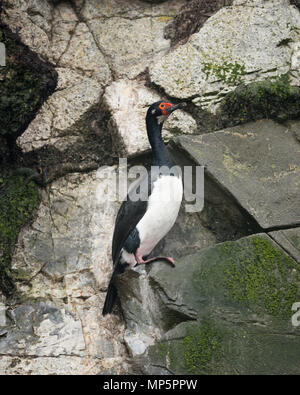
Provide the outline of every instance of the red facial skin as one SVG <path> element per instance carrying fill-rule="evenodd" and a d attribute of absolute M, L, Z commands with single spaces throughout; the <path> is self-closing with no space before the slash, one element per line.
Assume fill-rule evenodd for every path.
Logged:
<path fill-rule="evenodd" d="M 173 105 L 173 104 L 166 102 L 164 102 L 160 104 L 159 107 L 162 112 L 163 115 L 167 115 L 166 108 L 174 106 Z"/>

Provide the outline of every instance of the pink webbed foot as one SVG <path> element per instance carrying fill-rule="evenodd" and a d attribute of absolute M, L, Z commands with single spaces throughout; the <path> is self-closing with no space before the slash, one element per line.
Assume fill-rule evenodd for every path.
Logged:
<path fill-rule="evenodd" d="M 145 260 L 143 260 L 143 259 L 140 255 L 136 253 L 135 255 L 137 263 L 138 264 L 145 264 L 152 263 L 156 261 L 160 260 L 164 261 L 169 264 L 173 267 L 175 267 L 175 262 L 173 258 L 164 256 L 159 256 L 155 257 Z"/>

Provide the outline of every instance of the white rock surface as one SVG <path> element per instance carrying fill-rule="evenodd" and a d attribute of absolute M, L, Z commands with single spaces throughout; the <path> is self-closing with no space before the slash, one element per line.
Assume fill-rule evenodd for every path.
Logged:
<path fill-rule="evenodd" d="M 63 365 L 70 359 L 74 372 L 91 374 L 106 369 L 112 369 L 116 372 L 122 372 L 126 361 L 127 353 L 122 341 L 124 326 L 114 314 L 103 318 L 101 312 L 106 292 L 101 292 L 107 285 L 112 268 L 111 255 L 111 242 L 115 217 L 119 204 L 112 188 L 110 175 L 116 174 L 116 168 L 110 167 L 87 174 L 72 174 L 53 183 L 44 194 L 36 220 L 20 234 L 18 244 L 13 260 L 13 269 L 26 272 L 29 280 L 17 282 L 18 290 L 32 298 L 45 298 L 49 302 L 25 302 L 12 311 L 8 334 L 4 337 L 0 337 L 0 354 L 8 356 L 4 359 L 0 357 L 0 371 L 10 371 L 8 363 L 12 356 L 23 356 L 17 368 L 23 373 L 29 372 L 41 374 L 69 372 L 69 368 L 63 369 Z M 44 364 L 40 366 L 36 361 L 41 357 L 54 358 L 48 368 Z M 28 366 L 24 367 L 26 358 L 28 358 Z"/>
<path fill-rule="evenodd" d="M 121 17 L 107 18 L 93 19 L 87 22 L 87 23 L 95 38 L 96 42 L 110 60 L 110 64 L 116 76 L 123 77 L 133 78 L 145 70 L 148 65 L 160 57 L 169 49 L 170 45 L 169 40 L 164 39 L 164 28 L 169 21 L 168 19 L 147 17 L 133 20 Z"/>
<path fill-rule="evenodd" d="M 0 358 L 0 374 L 3 375 L 76 375 L 93 375 L 99 373 L 99 366 L 92 360 L 86 357 L 70 356 L 49 357 L 35 358 L 30 357 L 30 358 L 11 356 L 4 356 Z"/>
<path fill-rule="evenodd" d="M 43 105 L 34 119 L 30 124 L 26 130 L 20 137 L 17 142 L 24 152 L 27 152 L 50 144 L 59 149 L 64 150 L 75 142 L 79 132 L 71 128 L 90 108 L 99 103 L 103 91 L 101 85 L 94 79 L 83 76 L 69 69 L 58 68 L 58 86 L 56 90 Z M 69 138 L 65 139 L 66 133 Z"/>
<path fill-rule="evenodd" d="M 98 48 L 90 31 L 85 23 L 77 23 L 68 45 L 68 47 L 58 60 L 58 65 L 81 71 L 88 77 L 94 77 L 100 84 L 105 85 L 110 81 L 110 71 L 104 57 Z"/>
<path fill-rule="evenodd" d="M 225 94 L 232 90 L 242 81 L 247 83 L 286 73 L 291 67 L 290 61 L 293 56 L 293 47 L 290 43 L 299 42 L 300 22 L 300 12 L 296 7 L 290 6 L 288 1 L 253 1 L 235 2 L 235 6 L 222 8 L 207 21 L 198 33 L 193 34 L 185 45 L 180 46 L 157 62 L 150 70 L 151 80 L 165 89 L 168 94 L 181 99 L 190 98 L 198 105 L 213 111 Z M 288 43 L 283 42 L 288 38 Z"/>
<path fill-rule="evenodd" d="M 163 3 L 157 4 L 152 4 L 148 2 L 140 0 L 122 0 L 121 2 L 118 0 L 102 0 L 100 3 L 99 0 L 92 0 L 86 1 L 82 4 L 81 0 L 75 2 L 80 13 L 83 19 L 88 20 L 103 17 L 108 18 L 118 16 L 133 19 L 141 17 L 151 17 L 168 16 L 172 17 L 176 15 L 178 11 L 188 1 L 184 0 L 169 0 Z"/>
<path fill-rule="evenodd" d="M 109 126 L 117 145 L 121 137 L 121 144 L 124 145 L 117 150 L 123 155 L 127 155 L 131 156 L 137 153 L 150 149 L 150 147 L 147 136 L 145 120 L 146 113 L 148 106 L 157 101 L 162 100 L 162 97 L 155 92 L 136 81 L 124 80 L 119 80 L 111 84 L 106 90 L 104 96 L 104 104 L 111 115 Z M 176 133 L 191 134 L 196 132 L 197 126 L 192 116 L 181 110 L 176 110 L 164 124 L 163 135 L 166 141 Z"/>
<path fill-rule="evenodd" d="M 20 0 L 15 1 L 13 0 L 5 0 L 3 3 L 3 8 L 2 21 L 9 26 L 12 31 L 18 33 L 24 44 L 28 45 L 33 51 L 38 53 L 42 58 L 49 59 L 52 55 L 52 51 L 48 35 L 51 31 L 52 9 L 51 5 L 49 4 L 47 0 L 43 0 L 39 1 L 35 0 L 24 1 Z"/>
<path fill-rule="evenodd" d="M 58 75 L 58 85 L 56 91 L 44 104 L 23 135 L 18 140 L 18 144 L 25 153 L 47 146 L 52 146 L 62 152 L 83 141 L 79 131 L 74 129 L 74 124 L 88 111 L 100 102 L 104 87 L 112 82 L 112 77 L 135 77 L 169 50 L 169 40 L 164 39 L 164 29 L 187 0 L 173 1 L 155 5 L 135 0 L 119 2 L 114 0 L 100 3 L 96 1 L 75 2 L 75 8 L 68 2 L 60 2 L 54 6 L 52 2 L 44 0 L 41 4 L 33 1 L 16 3 L 6 0 L 5 20 L 13 31 L 18 31 L 21 38 L 28 46 L 42 57 L 55 64 Z M 109 110 L 113 115 L 111 124 L 116 140 L 125 139 L 126 153 L 131 155 L 149 148 L 145 131 L 144 112 L 140 108 L 137 114 L 131 112 L 137 109 L 126 103 L 127 115 L 124 108 L 116 113 L 115 104 L 123 93 L 138 91 L 141 102 L 137 105 L 141 108 L 161 98 L 157 94 L 133 81 L 125 81 L 117 85 L 113 84 L 107 91 L 106 98 Z M 188 133 L 194 133 L 196 126 L 191 117 L 183 113 L 177 113 L 169 124 L 168 138 L 182 129 Z M 130 97 L 124 97 L 123 101 L 131 101 Z M 128 134 L 128 127 L 133 131 Z M 116 91 L 120 87 L 120 92 Z"/>
<path fill-rule="evenodd" d="M 145 335 L 146 334 L 134 332 L 129 330 L 125 330 L 124 340 L 130 352 L 133 357 L 143 354 L 147 348 L 155 343 L 153 337 Z"/>
<path fill-rule="evenodd" d="M 89 27 L 99 47 L 105 55 L 115 75 L 119 78 L 124 77 L 133 78 L 143 71 L 151 64 L 161 57 L 170 48 L 170 42 L 164 38 L 164 28 L 174 17 L 186 2 L 185 0 L 176 1 L 172 0 L 165 3 L 153 5 L 146 2 L 135 0 L 131 1 L 125 0 L 121 2 L 115 0 L 105 1 L 101 3 L 95 0 L 84 3 L 83 7 L 80 10 L 80 14 Z"/>

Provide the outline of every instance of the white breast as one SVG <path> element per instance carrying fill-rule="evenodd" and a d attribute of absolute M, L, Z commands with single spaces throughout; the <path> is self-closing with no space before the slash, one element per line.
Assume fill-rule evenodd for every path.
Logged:
<path fill-rule="evenodd" d="M 148 255 L 162 238 L 167 234 L 174 224 L 178 215 L 182 199 L 183 189 L 181 178 L 174 176 L 163 175 L 154 182 L 153 190 L 150 196 L 146 213 L 137 225 L 141 242 L 138 252 L 141 256 Z"/>

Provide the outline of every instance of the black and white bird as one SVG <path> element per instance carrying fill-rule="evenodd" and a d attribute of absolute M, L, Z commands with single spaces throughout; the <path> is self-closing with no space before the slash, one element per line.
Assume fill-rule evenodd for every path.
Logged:
<path fill-rule="evenodd" d="M 115 276 L 122 273 L 129 267 L 133 267 L 139 264 L 150 263 L 161 259 L 174 266 L 174 260 L 170 257 L 161 256 L 147 259 L 147 257 L 162 238 L 168 233 L 175 223 L 181 204 L 183 192 L 183 186 L 180 172 L 174 164 L 164 143 L 161 135 L 163 123 L 174 110 L 185 107 L 186 103 L 172 104 L 162 100 L 151 105 L 147 111 L 146 120 L 147 133 L 153 155 L 153 165 L 150 172 L 133 187 L 128 193 L 120 208 L 116 219 L 112 245 L 112 258 L 114 267 L 113 272 L 108 288 L 102 314 L 104 315 L 111 313 L 117 295 L 117 291 L 114 281 Z M 141 197 L 143 191 L 147 191 L 143 199 L 136 200 L 137 191 Z"/>

